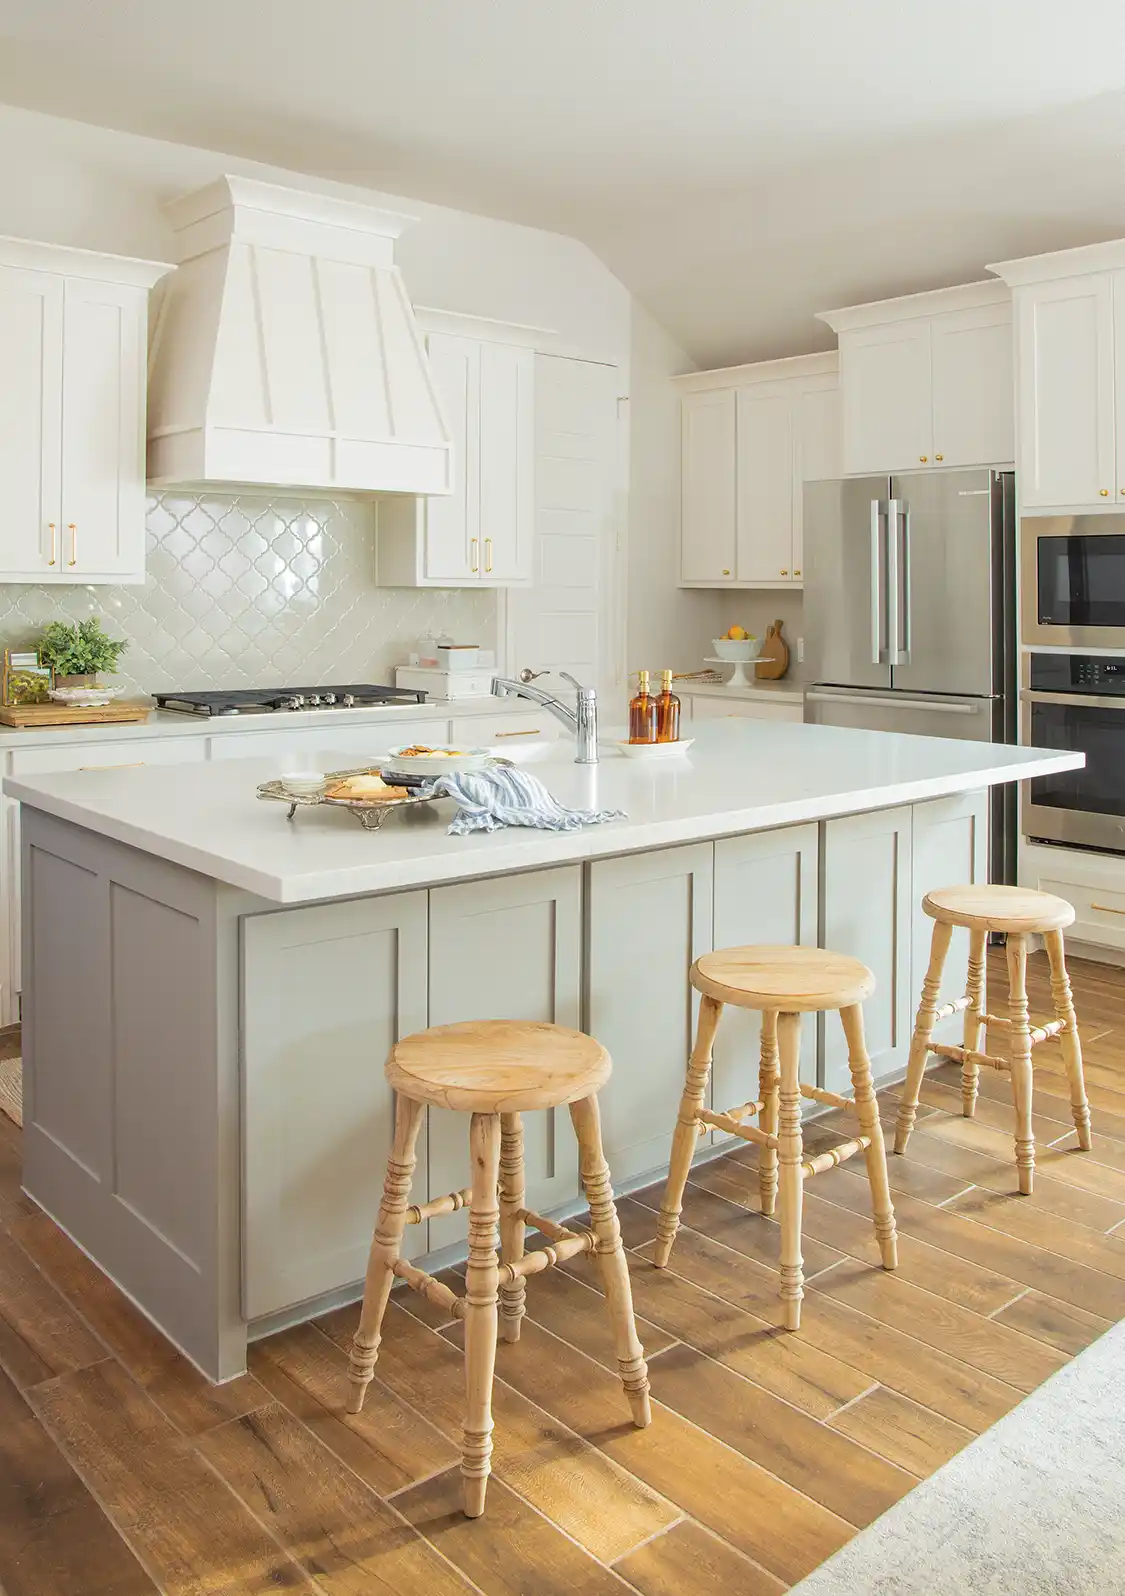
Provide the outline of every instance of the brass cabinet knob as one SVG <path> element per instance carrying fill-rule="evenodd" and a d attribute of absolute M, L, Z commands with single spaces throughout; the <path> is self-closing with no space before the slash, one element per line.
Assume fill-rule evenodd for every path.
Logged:
<path fill-rule="evenodd" d="M 788 569 L 782 569 L 779 574 L 784 577 L 789 575 Z"/>
<path fill-rule="evenodd" d="M 793 574 L 794 578 L 799 577 L 803 574 L 800 569 L 794 569 Z"/>
<path fill-rule="evenodd" d="M 928 456 L 923 454 L 919 456 L 919 461 L 922 463 L 926 463 L 928 459 Z"/>
<path fill-rule="evenodd" d="M 729 576 L 731 573 L 728 568 L 724 568 L 721 573 L 724 576 Z"/>
<path fill-rule="evenodd" d="M 1104 497 L 1104 496 L 1108 496 L 1108 491 L 1109 490 L 1105 489 L 1100 490 L 1100 495 Z"/>
<path fill-rule="evenodd" d="M 934 457 L 936 461 L 942 461 L 944 457 L 942 453 L 936 453 Z"/>

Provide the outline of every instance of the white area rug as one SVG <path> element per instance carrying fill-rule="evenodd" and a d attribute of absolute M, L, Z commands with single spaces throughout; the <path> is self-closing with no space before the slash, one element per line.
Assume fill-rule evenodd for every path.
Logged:
<path fill-rule="evenodd" d="M 22 1061 L 19 1057 L 0 1061 L 0 1110 L 19 1127 L 23 1125 Z"/>
<path fill-rule="evenodd" d="M 797 1586 L 790 1596 L 981 1596 L 1112 1596 L 1125 1591 L 1125 1320 L 1114 1327 Z"/>

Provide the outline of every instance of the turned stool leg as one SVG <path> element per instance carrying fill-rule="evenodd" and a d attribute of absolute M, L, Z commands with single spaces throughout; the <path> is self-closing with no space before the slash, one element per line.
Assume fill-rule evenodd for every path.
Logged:
<path fill-rule="evenodd" d="M 504 1264 L 516 1264 L 525 1254 L 525 1223 L 519 1216 L 525 1205 L 524 1137 L 521 1116 L 517 1113 L 501 1114 L 501 1145 L 499 1169 L 499 1196 L 501 1257 Z M 507 1343 L 519 1341 L 521 1320 L 525 1313 L 526 1280 L 522 1276 L 500 1288 L 500 1331 Z"/>
<path fill-rule="evenodd" d="M 698 1110 L 703 1107 L 710 1073 L 714 1040 L 723 1005 L 709 996 L 702 996 L 695 1041 L 689 1064 L 671 1149 L 669 1174 L 658 1218 L 653 1263 L 658 1269 L 666 1266 L 678 1228 L 683 1196 L 697 1144 L 699 1128 Z"/>
<path fill-rule="evenodd" d="M 1090 1111 L 1085 1092 L 1081 1046 L 1071 988 L 1065 962 L 1063 932 L 1056 930 L 1044 934 L 1051 974 L 1051 985 L 1056 1017 L 1065 1023 L 1059 1035 L 1061 1050 L 1069 1082 L 1072 1113 L 1080 1149 L 1088 1151 L 1091 1147 L 1091 1132 Z"/>
<path fill-rule="evenodd" d="M 1009 980 L 1010 1046 L 1010 1070 L 1015 1116 L 1015 1147 L 1020 1194 L 1031 1195 L 1033 1188 L 1035 1154 L 1032 1121 L 1033 1075 L 1031 1057 L 1032 1048 L 1026 978 L 1027 942 L 1024 933 L 1008 932 L 1006 954 Z"/>
<path fill-rule="evenodd" d="M 767 1134 L 777 1136 L 778 1127 L 780 1074 L 777 1035 L 777 1013 L 763 1012 L 761 1016 L 759 1087 L 759 1098 L 763 1105 L 759 1120 L 760 1129 Z M 759 1188 L 761 1213 L 768 1217 L 774 1215 L 778 1182 L 778 1154 L 776 1148 L 762 1146 L 759 1150 Z"/>
<path fill-rule="evenodd" d="M 348 1372 L 349 1383 L 348 1412 L 359 1413 L 378 1355 L 382 1324 L 393 1280 L 393 1266 L 399 1259 L 412 1180 L 416 1164 L 415 1148 L 426 1106 L 397 1093 L 395 1103 L 395 1136 L 387 1167 L 383 1193 L 368 1260 L 360 1321 L 352 1342 Z"/>
<path fill-rule="evenodd" d="M 801 1240 L 803 1194 L 801 1107 L 799 1063 L 801 1015 L 797 1013 L 780 1013 L 777 1018 L 780 1072 L 779 1105 L 779 1188 L 781 1239 L 780 1262 L 780 1295 L 782 1300 L 784 1328 L 793 1332 L 799 1328 L 804 1276 Z"/>
<path fill-rule="evenodd" d="M 620 1375 L 636 1426 L 645 1428 L 651 1421 L 648 1370 L 636 1328 L 629 1275 L 610 1180 L 610 1172 L 604 1156 L 597 1099 L 593 1096 L 570 1104 L 570 1111 L 579 1146 L 580 1178 L 589 1203 L 592 1227 L 597 1237 L 597 1251 L 613 1329 Z"/>
<path fill-rule="evenodd" d="M 884 1269 L 892 1270 L 897 1267 L 896 1223 L 890 1193 L 884 1140 L 869 1058 L 865 1044 L 862 1009 L 858 1005 L 842 1009 L 840 1015 L 847 1042 L 857 1116 L 862 1134 L 871 1139 L 865 1157 L 871 1194 L 875 1230 Z"/>
<path fill-rule="evenodd" d="M 925 978 L 909 1055 L 906 1079 L 903 1087 L 897 1119 L 894 1151 L 898 1154 L 904 1154 L 915 1120 L 922 1081 L 926 1066 L 943 970 L 952 934 L 952 926 L 935 920 L 932 937 L 930 957 Z"/>
<path fill-rule="evenodd" d="M 980 1051 L 984 1034 L 985 990 L 985 956 L 987 933 L 984 929 L 972 928 L 969 932 L 970 942 L 966 991 L 970 1003 L 964 1014 L 963 1045 L 966 1051 Z M 966 1059 L 963 1063 L 961 1080 L 963 1117 L 974 1118 L 978 1089 L 979 1065 Z"/>
<path fill-rule="evenodd" d="M 497 1341 L 498 1260 L 496 1246 L 498 1213 L 497 1202 L 500 1149 L 500 1115 L 474 1113 L 471 1120 L 470 1143 L 472 1171 L 468 1261 L 466 1274 L 465 1343 L 466 1405 L 462 1447 L 463 1502 L 465 1515 L 473 1519 L 483 1513 L 492 1446 L 491 1398 Z"/>

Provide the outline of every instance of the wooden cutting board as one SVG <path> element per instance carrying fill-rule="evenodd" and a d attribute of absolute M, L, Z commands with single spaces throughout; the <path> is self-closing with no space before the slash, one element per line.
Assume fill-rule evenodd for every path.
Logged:
<path fill-rule="evenodd" d="M 151 712 L 152 705 L 132 703 L 112 703 L 102 706 L 69 706 L 62 703 L 51 702 L 0 707 L 0 725 L 23 729 L 54 726 L 140 722 L 146 721 Z"/>
<path fill-rule="evenodd" d="M 783 622 L 779 619 L 768 627 L 761 651 L 756 661 L 756 675 L 757 679 L 775 680 L 785 676 L 789 663 L 789 649 L 782 635 Z"/>

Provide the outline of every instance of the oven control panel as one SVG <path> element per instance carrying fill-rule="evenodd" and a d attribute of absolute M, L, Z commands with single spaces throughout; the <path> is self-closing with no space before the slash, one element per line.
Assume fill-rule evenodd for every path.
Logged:
<path fill-rule="evenodd" d="M 1054 654 L 1031 653 L 1027 685 L 1032 689 L 1043 692 L 1081 694 L 1091 696 L 1125 696 L 1125 655 Z"/>

